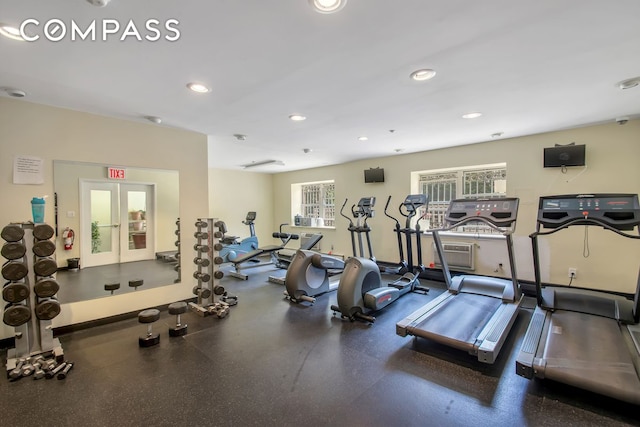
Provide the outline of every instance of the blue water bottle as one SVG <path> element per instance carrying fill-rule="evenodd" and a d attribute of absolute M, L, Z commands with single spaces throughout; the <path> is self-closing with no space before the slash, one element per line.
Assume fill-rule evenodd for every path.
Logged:
<path fill-rule="evenodd" d="M 35 197 L 31 199 L 32 209 L 33 222 L 37 224 L 38 223 L 44 223 L 45 206 L 45 202 L 44 198 L 39 198 Z"/>

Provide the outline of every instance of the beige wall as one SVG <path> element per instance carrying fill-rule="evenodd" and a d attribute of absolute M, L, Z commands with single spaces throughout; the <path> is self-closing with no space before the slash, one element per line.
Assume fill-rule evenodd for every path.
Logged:
<path fill-rule="evenodd" d="M 249 228 L 242 223 L 248 211 L 256 211 L 255 229 L 260 246 L 274 244 L 272 234 L 280 223 L 289 222 L 288 216 L 280 218 L 274 217 L 273 180 L 273 175 L 269 174 L 253 172 L 216 169 L 209 169 L 209 186 L 210 190 L 209 209 L 211 217 L 223 220 L 227 227 L 229 235 L 238 236 L 242 238 L 249 236 Z"/>
<path fill-rule="evenodd" d="M 53 195 L 53 160 L 57 159 L 140 167 L 179 170 L 180 216 L 184 229 L 188 230 L 198 217 L 208 217 L 208 194 L 207 167 L 207 139 L 205 135 L 148 124 L 110 118 L 39 105 L 12 99 L 0 98 L 0 188 L 4 206 L 0 213 L 0 225 L 31 219 L 30 200 L 33 196 Z M 62 326 L 102 318 L 192 297 L 191 289 L 196 279 L 190 279 L 195 266 L 185 263 L 182 274 L 183 283 L 83 302 L 64 304 L 60 315 L 53 320 L 54 327 Z M 44 159 L 44 185 L 13 185 L 12 180 L 12 162 L 15 155 L 37 156 Z M 196 243 L 192 233 L 182 233 L 182 247 L 188 250 Z M 1 324 L 0 329 L 0 338 L 13 337 L 13 329 Z M 45 220 L 53 224 L 54 218 L 53 209 L 50 203 L 47 208 Z"/>
<path fill-rule="evenodd" d="M 377 196 L 376 217 L 370 221 L 374 250 L 378 259 L 394 261 L 398 258 L 395 238 L 392 233 L 394 223 L 381 213 L 388 195 L 392 195 L 392 205 L 397 206 L 406 195 L 415 190 L 411 185 L 411 172 L 435 169 L 507 162 L 508 196 L 518 196 L 521 200 L 515 242 L 518 274 L 521 279 L 533 280 L 529 233 L 534 232 L 538 197 L 542 195 L 605 192 L 640 193 L 640 120 L 634 120 L 623 126 L 614 123 L 438 150 L 359 161 L 346 164 L 274 175 L 274 217 L 281 218 L 291 215 L 290 186 L 294 183 L 335 179 L 337 204 L 349 197 L 349 205 L 364 196 Z M 578 268 L 578 279 L 573 283 L 578 286 L 633 292 L 635 288 L 640 257 L 640 241 L 622 238 L 593 228 L 589 230 L 589 258 L 583 257 L 584 228 L 576 227 L 541 242 L 543 273 L 543 280 L 563 284 L 568 284 L 567 272 L 569 267 Z M 587 145 L 587 169 L 571 168 L 563 175 L 559 168 L 542 168 L 543 148 L 571 142 Z M 499 262 L 505 267 L 504 275 L 509 275 L 507 257 L 502 242 L 488 239 L 475 240 L 478 245 L 478 273 L 493 274 Z M 336 230 L 324 230 L 323 251 L 333 245 L 335 252 L 351 255 L 350 240 L 346 220 L 338 218 Z M 385 168 L 385 183 L 364 184 L 363 170 L 373 167 Z M 425 237 L 423 246 L 425 250 L 424 263 L 432 261 L 431 240 Z"/>

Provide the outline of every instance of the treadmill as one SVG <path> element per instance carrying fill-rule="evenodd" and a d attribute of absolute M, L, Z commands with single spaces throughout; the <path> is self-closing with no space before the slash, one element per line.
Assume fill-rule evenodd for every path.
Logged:
<path fill-rule="evenodd" d="M 448 290 L 398 323 L 396 327 L 396 333 L 401 336 L 411 335 L 426 338 L 467 352 L 472 355 L 477 355 L 478 361 L 493 364 L 517 316 L 522 297 L 517 279 L 513 248 L 512 232 L 514 231 L 519 202 L 518 198 L 471 198 L 452 200 L 446 212 L 444 228 L 431 230 L 439 257 Z M 439 233 L 464 225 L 469 223 L 479 223 L 498 231 L 505 237 L 512 276 L 511 280 L 491 277 L 472 275 L 459 275 L 452 278 Z"/>
<path fill-rule="evenodd" d="M 526 378 L 546 378 L 634 404 L 640 404 L 640 327 L 638 323 L 640 315 L 640 277 L 637 285 L 633 301 L 610 292 L 552 286 L 542 287 L 541 282 L 538 237 L 549 235 L 576 225 L 598 226 L 627 238 L 640 239 L 640 207 L 637 194 L 595 194 L 591 195 L 568 195 L 541 197 L 539 201 L 536 231 L 531 235 L 537 298 L 537 303 L 516 361 L 516 373 Z"/>

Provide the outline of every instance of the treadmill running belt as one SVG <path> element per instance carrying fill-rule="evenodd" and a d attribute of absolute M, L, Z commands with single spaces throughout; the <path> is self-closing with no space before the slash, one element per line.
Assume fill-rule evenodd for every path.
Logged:
<path fill-rule="evenodd" d="M 607 395 L 640 405 L 640 382 L 631 357 L 638 357 L 637 352 L 631 353 L 623 337 L 618 322 L 612 319 L 580 313 L 563 311 L 555 311 L 552 316 L 548 331 L 547 342 L 543 356 L 546 365 L 544 369 L 545 377 L 598 393 Z"/>
<path fill-rule="evenodd" d="M 477 336 L 491 318 L 502 303 L 500 299 L 474 294 L 460 293 L 448 299 L 444 306 L 437 310 L 437 315 L 430 316 L 410 329 L 412 334 L 444 343 L 467 351 L 475 345 Z"/>

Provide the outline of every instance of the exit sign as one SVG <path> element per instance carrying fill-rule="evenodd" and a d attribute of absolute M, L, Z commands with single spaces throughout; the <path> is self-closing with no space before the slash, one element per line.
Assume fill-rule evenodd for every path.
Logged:
<path fill-rule="evenodd" d="M 125 169 L 108 167 L 108 179 L 124 180 L 125 178 Z"/>

